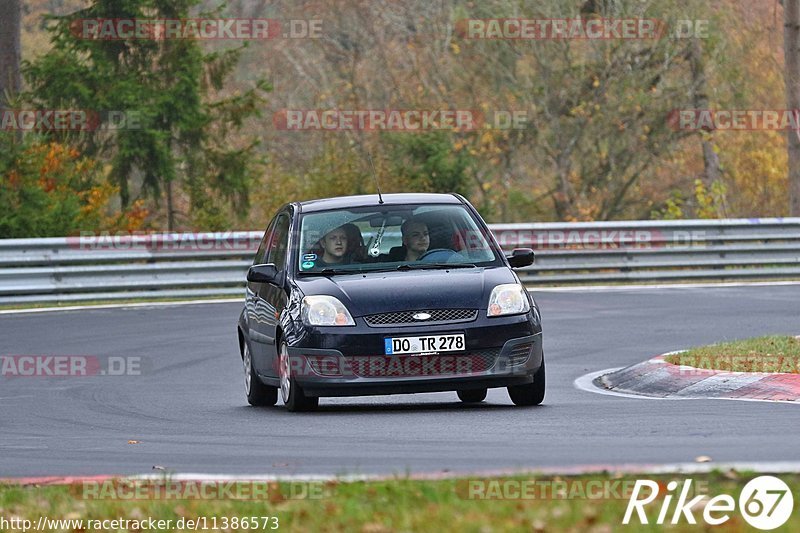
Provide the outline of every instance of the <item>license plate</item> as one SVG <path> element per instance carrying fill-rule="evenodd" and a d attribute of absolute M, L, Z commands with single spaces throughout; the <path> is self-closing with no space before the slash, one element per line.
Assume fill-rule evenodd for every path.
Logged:
<path fill-rule="evenodd" d="M 385 351 L 386 355 L 441 352 L 463 351 L 465 347 L 464 334 L 453 334 L 449 335 L 435 335 L 415 337 L 385 338 Z"/>

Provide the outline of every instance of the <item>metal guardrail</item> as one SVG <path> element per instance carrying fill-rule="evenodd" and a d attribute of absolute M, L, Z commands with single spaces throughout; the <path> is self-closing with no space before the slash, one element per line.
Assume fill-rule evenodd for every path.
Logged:
<path fill-rule="evenodd" d="M 505 251 L 518 247 L 530 247 L 536 249 L 536 265 L 517 271 L 528 287 L 585 283 L 671 282 L 675 281 L 800 279 L 800 218 L 770 219 L 497 224 L 489 226 Z M 119 237 L 107 235 L 61 238 L 0 240 L 0 304 L 43 302 L 51 303 L 139 298 L 185 298 L 243 295 L 244 276 L 262 236 L 261 232 L 135 235 Z"/>

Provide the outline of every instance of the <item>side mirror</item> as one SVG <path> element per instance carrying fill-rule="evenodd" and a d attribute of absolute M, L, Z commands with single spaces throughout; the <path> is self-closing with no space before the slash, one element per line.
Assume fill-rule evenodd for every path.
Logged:
<path fill-rule="evenodd" d="M 535 260 L 535 255 L 533 250 L 529 248 L 518 248 L 513 250 L 511 255 L 507 257 L 509 263 L 512 268 L 519 268 L 529 266 L 533 264 Z"/>
<path fill-rule="evenodd" d="M 254 265 L 249 268 L 247 275 L 247 281 L 254 283 L 282 284 L 282 272 L 279 272 L 275 265 L 276 264 L 269 263 L 265 264 Z"/>

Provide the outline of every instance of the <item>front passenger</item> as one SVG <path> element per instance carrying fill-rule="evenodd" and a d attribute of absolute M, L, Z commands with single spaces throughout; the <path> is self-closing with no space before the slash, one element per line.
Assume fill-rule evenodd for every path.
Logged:
<path fill-rule="evenodd" d="M 412 217 L 404 222 L 401 227 L 402 241 L 406 252 L 403 261 L 416 261 L 427 252 L 430 245 L 430 237 L 427 225 L 420 221 L 415 221 Z"/>

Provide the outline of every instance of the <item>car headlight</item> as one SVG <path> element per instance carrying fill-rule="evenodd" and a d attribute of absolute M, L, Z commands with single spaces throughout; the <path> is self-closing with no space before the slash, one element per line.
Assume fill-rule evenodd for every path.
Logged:
<path fill-rule="evenodd" d="M 489 299 L 487 314 L 490 317 L 526 313 L 530 310 L 530 304 L 524 288 L 517 283 L 496 285 L 493 289 Z"/>
<path fill-rule="evenodd" d="M 323 295 L 307 296 L 303 298 L 301 312 L 301 316 L 304 323 L 314 326 L 351 326 L 355 325 L 354 320 L 345 306 L 335 297 Z"/>

